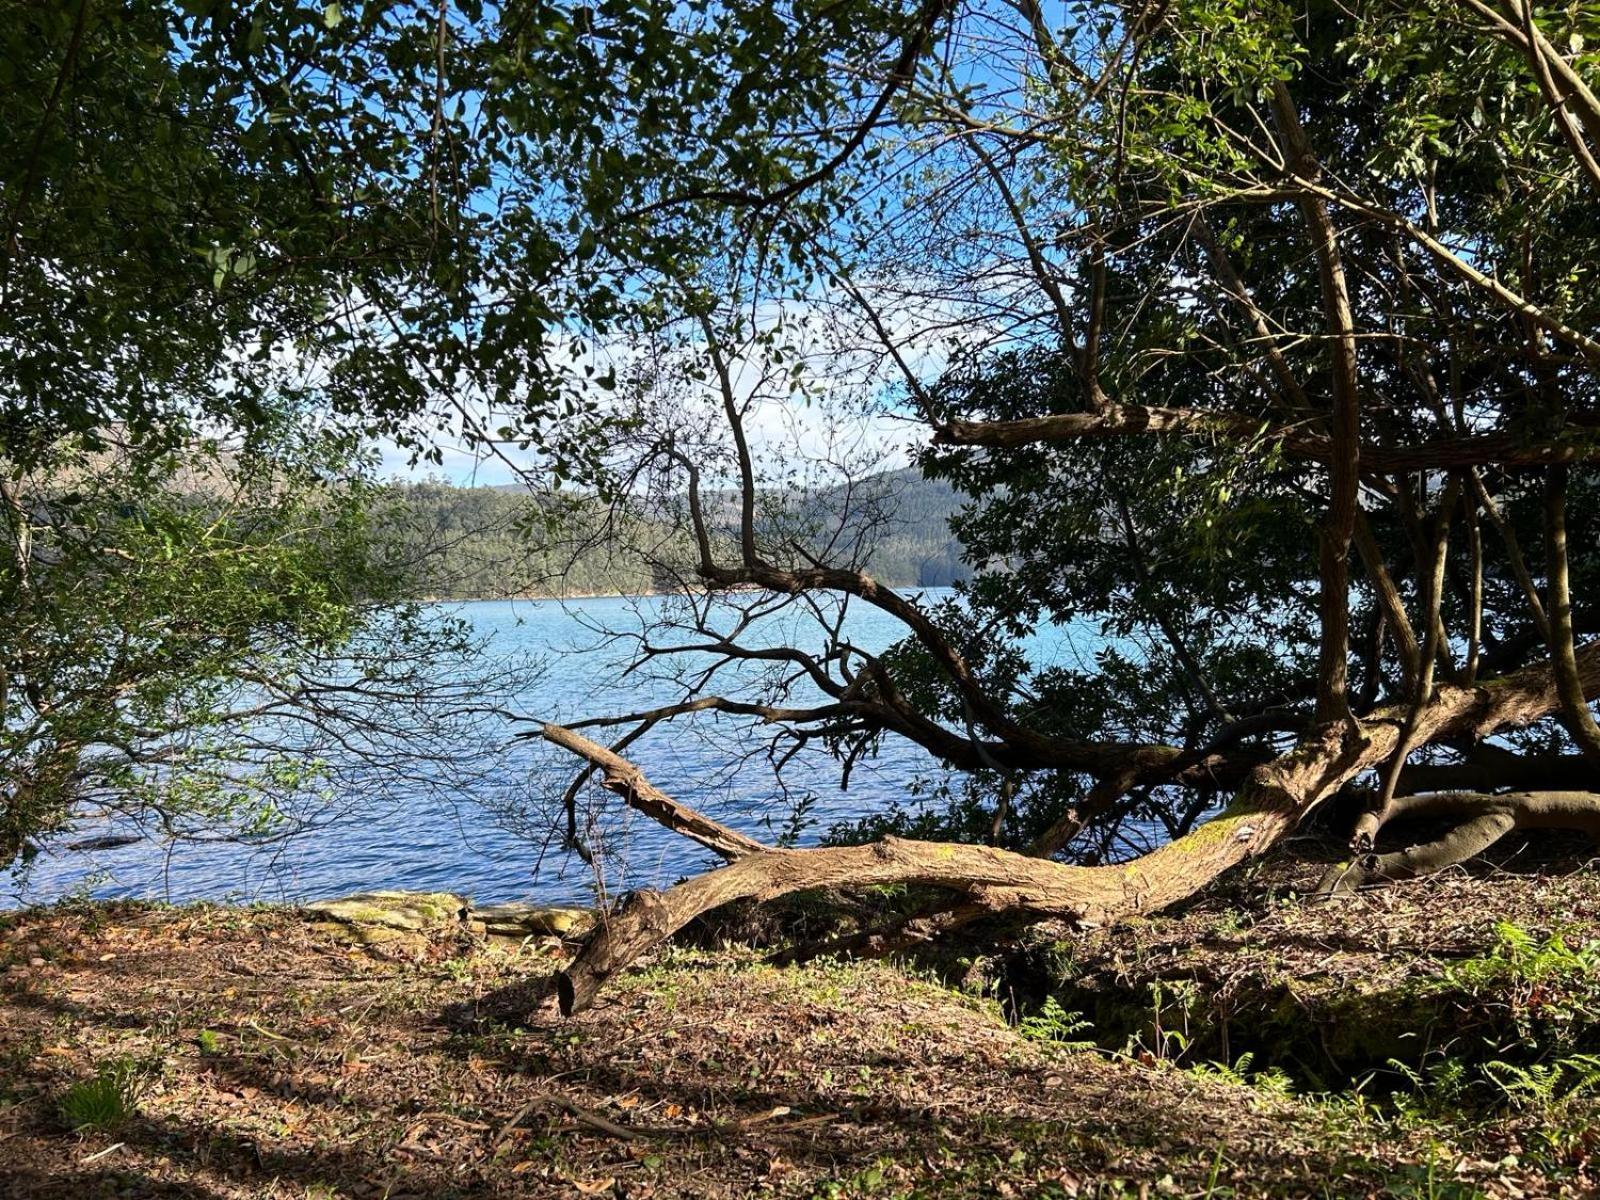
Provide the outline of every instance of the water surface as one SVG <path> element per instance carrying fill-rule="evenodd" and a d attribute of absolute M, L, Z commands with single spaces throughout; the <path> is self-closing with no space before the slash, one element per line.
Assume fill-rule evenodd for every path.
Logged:
<path fill-rule="evenodd" d="M 289 901 L 381 888 L 463 891 L 481 902 L 530 898 L 549 903 L 594 901 L 596 871 L 550 843 L 546 810 L 578 764 L 550 747 L 523 739 L 497 750 L 479 785 L 484 793 L 447 805 L 402 794 L 313 832 L 264 845 L 141 842 L 111 850 L 88 852 L 49 847 L 21 880 L 0 876 L 0 906 L 51 901 L 70 895 L 188 900 Z M 659 725 L 627 752 L 666 793 L 764 841 L 776 838 L 802 808 L 798 844 L 812 844 L 834 824 L 899 804 L 914 805 L 913 784 L 938 770 L 925 751 L 897 739 L 886 739 L 879 755 L 854 767 L 848 790 L 840 790 L 838 764 L 820 754 L 800 754 L 776 780 L 761 740 L 735 721 L 698 721 Z M 603 631 L 634 631 L 660 615 L 667 599 L 614 597 L 568 601 L 485 601 L 453 606 L 501 657 L 532 656 L 543 664 L 518 683 L 511 707 L 531 718 L 561 721 L 640 710 L 680 698 L 666 672 L 712 662 L 709 656 L 683 656 L 622 676 L 628 645 L 605 639 Z M 612 894 L 631 887 L 665 885 L 715 862 L 706 851 L 591 789 L 590 798 L 604 814 L 592 836 L 603 846 L 601 883 Z M 1086 663 L 1101 643 L 1096 625 L 1042 631 L 1031 648 L 1038 658 Z M 903 627 L 877 610 L 858 605 L 847 612 L 850 641 L 871 653 L 883 650 L 903 636 Z M 800 621 L 772 621 L 758 632 L 772 643 L 816 644 L 816 631 Z M 758 675 L 749 671 L 717 681 L 723 694 L 760 687 Z M 514 802 L 530 814 L 510 823 L 495 816 Z M 75 838 L 107 832 L 103 826 L 76 830 Z M 922 594 L 931 602 L 949 595 L 936 589 Z"/>

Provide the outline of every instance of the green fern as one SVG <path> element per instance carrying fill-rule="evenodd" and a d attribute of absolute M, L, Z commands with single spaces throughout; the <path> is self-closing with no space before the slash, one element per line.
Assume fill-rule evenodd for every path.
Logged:
<path fill-rule="evenodd" d="M 1267 1068 L 1259 1071 L 1253 1070 L 1254 1052 L 1244 1052 L 1231 1065 L 1225 1062 L 1209 1062 L 1197 1064 L 1190 1069 L 1190 1073 L 1200 1078 L 1219 1081 L 1279 1095 L 1288 1095 L 1292 1086 L 1291 1076 L 1279 1068 Z"/>
<path fill-rule="evenodd" d="M 1064 1010 L 1054 996 L 1048 997 L 1037 1013 L 1024 1017 L 1018 1022 L 1017 1031 L 1021 1036 L 1030 1040 L 1056 1043 L 1069 1050 L 1079 1051 L 1096 1049 L 1096 1044 L 1091 1040 L 1080 1039 L 1077 1035 L 1092 1029 L 1092 1023 L 1084 1018 L 1080 1012 Z"/>
<path fill-rule="evenodd" d="M 1545 1063 L 1536 1063 L 1525 1067 L 1499 1059 L 1483 1064 L 1483 1073 L 1501 1092 L 1512 1107 L 1527 1110 L 1550 1109 L 1594 1089 L 1600 1082 L 1600 1054 L 1574 1054 Z"/>

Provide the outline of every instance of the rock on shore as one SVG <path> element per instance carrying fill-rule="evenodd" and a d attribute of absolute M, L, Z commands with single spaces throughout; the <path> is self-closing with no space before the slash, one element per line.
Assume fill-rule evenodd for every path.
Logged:
<path fill-rule="evenodd" d="M 452 924 L 493 941 L 521 943 L 529 939 L 558 939 L 581 936 L 595 920 L 592 909 L 546 906 L 527 903 L 506 903 L 476 907 L 468 896 L 453 893 L 379 890 L 307 903 L 301 907 L 321 930 L 362 945 L 401 948 L 421 943 Z"/>

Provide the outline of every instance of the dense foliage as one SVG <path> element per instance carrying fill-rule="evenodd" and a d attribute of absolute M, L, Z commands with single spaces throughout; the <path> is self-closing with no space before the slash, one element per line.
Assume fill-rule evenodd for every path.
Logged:
<path fill-rule="evenodd" d="M 336 797 L 312 743 L 361 728 L 342 758 L 438 783 L 443 767 L 419 768 L 468 717 L 447 705 L 487 694 L 435 659 L 465 650 L 460 633 L 392 603 L 429 589 L 415 546 L 381 545 L 355 447 L 381 433 L 429 462 L 463 439 L 488 455 L 531 450 L 559 483 L 603 458 L 606 396 L 615 381 L 603 340 L 654 325 L 744 207 L 781 203 L 792 231 L 821 218 L 846 139 L 831 128 L 865 93 L 818 70 L 824 55 L 875 53 L 919 28 L 870 4 L 776 7 L 762 3 L 438 4 L 409 0 L 242 5 L 226 0 L 10 0 L 0 5 L 0 476 L 7 492 L 0 726 L 4 733 L 1 861 L 91 799 L 161 813 L 169 824 L 239 828 L 240 793 Z M 477 743 L 463 734 L 450 755 L 470 756 Z M 410 725 L 431 737 L 393 740 Z"/>
<path fill-rule="evenodd" d="M 0 866 L 82 819 L 117 814 L 136 826 L 167 835 L 270 837 L 362 807 L 396 785 L 415 803 L 448 792 L 476 768 L 461 759 L 484 748 L 471 707 L 491 703 L 491 674 L 473 660 L 474 647 L 464 627 L 408 603 L 413 581 L 372 519 L 379 491 L 350 473 L 345 450 L 306 439 L 291 428 L 277 445 L 255 442 L 246 453 L 214 443 L 192 443 L 161 459 L 56 446 L 50 473 L 3 481 L 5 569 L 0 575 L 0 790 Z"/>
<path fill-rule="evenodd" d="M 1331 586 L 1318 554 L 1340 537 L 1351 564 L 1349 703 L 1358 712 L 1416 695 L 1434 607 L 1440 614 L 1437 678 L 1461 684 L 1547 654 L 1538 604 L 1551 609 L 1546 492 L 1564 488 L 1576 630 L 1594 632 L 1594 577 L 1593 474 L 1551 463 L 1588 460 L 1596 404 L 1593 291 L 1582 286 L 1600 246 L 1600 179 L 1587 173 L 1526 52 L 1495 15 L 1464 4 L 1431 21 L 1403 3 L 1307 10 L 1191 5 L 1133 23 L 1119 5 L 1080 5 L 1067 32 L 1030 17 L 1036 53 L 1007 60 L 1019 80 L 1043 70 L 1051 83 L 1033 96 L 978 86 L 960 96 L 974 133 L 965 157 L 988 168 L 940 189 L 948 234 L 1020 259 L 1035 288 L 1036 333 L 957 365 L 924 394 L 927 420 L 949 431 L 925 464 L 984 502 L 964 514 L 957 529 L 974 562 L 992 565 L 973 585 L 971 627 L 1024 632 L 1042 619 L 1099 618 L 1112 642 L 1091 668 L 1027 670 L 1005 654 L 974 654 L 1017 723 L 1050 736 L 1197 747 L 1246 734 L 1283 749 L 1317 716 Z M 1341 534 L 1325 501 L 1340 469 L 1323 434 L 1345 391 L 1359 406 L 1360 499 Z M 1180 833 L 1199 812 L 1191 791 L 1135 789 L 1112 816 L 1130 811 Z M 972 450 L 952 424 L 1064 416 L 1054 432 Z M 1593 13 L 1549 13 L 1548 34 L 1579 76 L 1590 72 Z M 980 314 L 1000 304 L 966 254 L 940 264 Z M 1548 723 L 1523 739 L 1530 750 L 1560 751 L 1566 736 Z M 1435 546 L 1442 555 L 1443 587 L 1431 587 Z M 947 119 L 931 109 L 916 124 L 931 130 Z M 1335 270 L 1347 314 L 1329 297 Z M 1531 611 L 1519 571 L 1537 588 Z M 962 702 L 945 682 L 943 707 Z"/>
<path fill-rule="evenodd" d="M 84 436 L 114 421 L 146 439 L 202 415 L 247 426 L 287 390 L 312 398 L 361 430 L 389 433 L 435 461 L 444 429 L 486 445 L 550 445 L 565 471 L 598 453 L 592 440 L 556 437 L 558 427 L 601 401 L 613 375 L 593 357 L 596 339 L 654 321 L 664 295 L 679 296 L 709 249 L 738 223 L 741 206 L 787 196 L 783 221 L 796 229 L 827 218 L 826 180 L 845 139 L 831 130 L 867 85 L 838 81 L 822 68 L 826 56 L 870 53 L 899 39 L 906 20 L 873 4 L 609 3 L 587 8 L 533 0 L 497 5 L 389 0 L 250 6 L 219 0 L 36 3 L 10 0 L 0 10 L 0 288 L 0 453 L 24 465 L 67 430 Z"/>

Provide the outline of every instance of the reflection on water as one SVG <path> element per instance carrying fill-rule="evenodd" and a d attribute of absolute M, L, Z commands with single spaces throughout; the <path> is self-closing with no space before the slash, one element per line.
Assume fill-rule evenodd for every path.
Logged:
<path fill-rule="evenodd" d="M 73 894 L 164 899 L 293 900 L 379 888 L 452 890 L 483 902 L 530 898 L 552 903 L 593 901 L 595 874 L 577 858 L 541 844 L 542 818 L 513 833 L 480 806 L 522 801 L 541 811 L 558 798 L 576 762 L 533 740 L 510 740 L 485 777 L 483 794 L 449 807 L 401 796 L 317 831 L 261 847 L 227 843 L 163 845 L 149 840 L 97 850 L 48 849 L 19 882 L 0 879 L 0 906 L 49 901 Z M 909 785 L 936 766 L 920 748 L 888 739 L 876 759 L 856 765 L 848 791 L 839 790 L 837 765 L 820 755 L 798 757 L 778 783 L 758 741 L 746 725 L 705 720 L 657 726 L 627 752 L 664 791 L 756 837 L 769 840 L 781 833 L 797 804 L 810 797 L 799 842 L 814 841 L 837 822 L 912 801 Z M 533 718 L 561 721 L 637 710 L 678 698 L 660 673 L 619 676 L 627 645 L 607 643 L 598 630 L 636 631 L 670 601 L 657 598 L 602 598 L 577 601 L 487 601 L 455 606 L 501 655 L 532 654 L 545 664 L 518 689 L 513 708 Z M 604 885 L 613 894 L 630 887 L 665 885 L 715 862 L 707 852 L 608 799 L 599 835 L 608 850 Z M 1076 663 L 1090 659 L 1099 642 L 1095 626 L 1041 633 L 1033 650 L 1042 657 Z M 848 612 L 849 640 L 869 652 L 882 650 L 902 635 L 902 626 L 861 605 Z M 799 625 L 771 627 L 767 636 L 812 640 Z M 116 831 L 86 827 L 68 840 L 112 839 Z"/>

